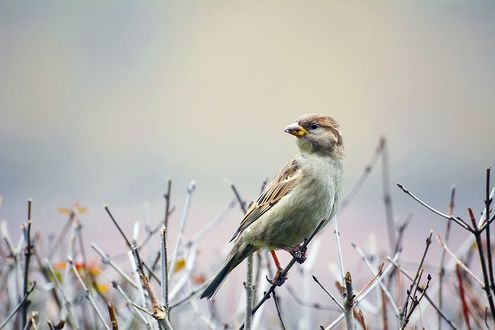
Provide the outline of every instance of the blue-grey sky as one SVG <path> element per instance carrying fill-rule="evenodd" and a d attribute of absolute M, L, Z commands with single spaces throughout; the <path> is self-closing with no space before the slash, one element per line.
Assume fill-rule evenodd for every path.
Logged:
<path fill-rule="evenodd" d="M 345 184 L 348 188 L 362 171 L 381 135 L 388 137 L 392 183 L 400 181 L 438 207 L 445 208 L 451 183 L 458 184 L 459 207 L 481 208 L 484 168 L 494 165 L 495 79 L 495 4 L 490 1 L 381 1 L 377 2 L 343 1 L 257 1 L 244 3 L 225 1 L 180 2 L 84 1 L 0 1 L 0 193 L 3 197 L 0 215 L 14 232 L 24 219 L 26 198 L 33 197 L 35 229 L 57 231 L 64 219 L 55 210 L 77 201 L 89 207 L 85 229 L 89 240 L 100 241 L 111 250 L 111 241 L 103 239 L 109 235 L 119 239 L 100 207 L 108 202 L 127 227 L 144 217 L 143 202 L 148 202 L 150 215 L 154 221 L 162 217 L 162 195 L 167 177 L 172 177 L 178 212 L 189 180 L 196 179 L 198 187 L 192 203 L 190 234 L 221 210 L 233 195 L 223 179 L 233 179 L 247 199 L 255 199 L 261 180 L 272 175 L 297 151 L 293 139 L 282 131 L 285 126 L 304 113 L 317 112 L 328 114 L 340 122 L 347 153 Z M 341 220 L 345 240 L 363 241 L 371 230 L 383 235 L 384 225 L 379 175 L 374 174 Z M 417 214 L 411 226 L 410 241 L 422 241 L 429 229 L 442 230 L 444 222 L 428 214 L 393 187 L 396 216 L 402 220 L 412 210 Z M 241 215 L 238 211 L 215 233 L 214 247 L 221 249 L 236 227 Z"/>

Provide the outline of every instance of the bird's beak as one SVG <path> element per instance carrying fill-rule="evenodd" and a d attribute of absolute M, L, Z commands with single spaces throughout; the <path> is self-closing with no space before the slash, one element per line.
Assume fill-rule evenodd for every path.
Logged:
<path fill-rule="evenodd" d="M 298 137 L 302 137 L 306 135 L 307 133 L 307 131 L 296 122 L 294 122 L 285 128 L 285 132 L 295 136 Z"/>

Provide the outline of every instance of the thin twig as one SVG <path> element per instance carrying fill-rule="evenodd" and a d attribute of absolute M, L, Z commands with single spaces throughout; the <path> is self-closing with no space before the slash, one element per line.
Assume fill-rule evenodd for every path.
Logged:
<path fill-rule="evenodd" d="M 417 299 L 416 293 L 419 289 L 420 280 L 422 275 L 424 271 L 423 266 L 427 253 L 431 244 L 432 233 L 430 230 L 430 233 L 426 240 L 425 248 L 419 264 L 417 268 L 417 271 L 408 291 L 407 290 L 408 297 L 405 302 L 400 314 L 401 318 L 401 329 L 404 329 L 407 324 L 408 324 L 410 316 L 411 316 L 415 309 L 419 304 L 421 298 Z M 428 287 L 431 277 L 428 273 L 428 279 L 426 287 Z M 427 291 L 425 287 L 422 291 L 423 292 Z M 409 309 L 409 301 L 411 301 L 411 305 Z"/>
<path fill-rule="evenodd" d="M 378 284 L 381 281 L 394 269 L 395 269 L 393 264 L 389 264 L 385 269 L 381 275 L 375 279 L 375 280 L 371 285 L 367 286 L 367 289 L 357 295 L 356 298 L 355 305 L 359 305 L 359 304 Z M 341 313 L 331 324 L 324 328 L 325 330 L 329 330 L 334 328 L 344 319 L 345 315 L 344 313 Z M 391 260 L 395 262 L 398 258 L 401 252 L 397 252 Z"/>
<path fill-rule="evenodd" d="M 195 181 L 191 181 L 189 185 L 187 190 L 187 194 L 180 223 L 179 227 L 179 231 L 177 237 L 170 261 L 170 266 L 171 270 L 168 273 L 169 279 L 169 283 L 173 283 L 172 280 L 175 273 L 175 268 L 177 260 L 179 254 L 179 250 L 181 250 L 185 227 L 188 217 L 190 207 L 191 203 L 192 195 L 196 188 L 196 184 Z"/>
<path fill-rule="evenodd" d="M 247 259 L 246 279 L 245 286 L 246 295 L 245 318 L 245 330 L 251 330 L 252 322 L 253 314 L 252 316 L 253 300 L 253 259 L 252 254 Z"/>
<path fill-rule="evenodd" d="M 75 216 L 75 212 L 70 212 L 68 219 L 60 232 L 55 240 L 48 253 L 48 258 L 46 258 L 50 261 L 52 261 L 54 255 L 57 250 L 61 245 L 62 240 L 64 239 L 67 234 L 68 230 L 71 228 L 73 220 Z"/>
<path fill-rule="evenodd" d="M 120 293 L 127 303 L 127 305 L 134 314 L 138 316 L 138 317 L 145 325 L 146 329 L 151 329 L 151 326 L 147 319 L 140 313 L 135 309 L 137 308 L 130 308 L 130 306 L 131 306 L 135 307 L 133 303 L 133 302 L 123 290 L 121 286 L 116 282 L 118 281 L 111 281 L 113 287 Z M 149 313 L 147 310 L 144 312 Z"/>
<path fill-rule="evenodd" d="M 246 281 L 244 284 L 246 293 L 246 297 L 245 314 L 244 326 L 246 330 L 251 330 L 252 324 L 253 312 L 253 306 L 254 302 L 253 298 L 253 265 L 254 263 L 253 254 L 250 254 L 247 258 L 246 277 Z M 228 182 L 238 202 L 240 207 L 244 214 L 247 212 L 246 203 L 245 203 L 233 182 Z M 281 322 L 283 326 L 283 321 L 281 321 Z"/>
<path fill-rule="evenodd" d="M 29 278 L 29 268 L 32 251 L 33 247 L 31 243 L 31 226 L 32 222 L 31 219 L 32 205 L 32 201 L 30 197 L 28 200 L 28 211 L 27 224 L 25 228 L 25 235 L 26 245 L 24 254 L 25 258 L 24 278 L 23 295 L 25 296 L 27 295 Z M 27 298 L 23 304 L 22 317 L 22 324 L 24 328 L 27 323 L 27 317 L 29 302 Z"/>
<path fill-rule="evenodd" d="M 76 318 L 73 312 L 71 299 L 68 298 L 66 293 L 54 270 L 51 265 L 50 266 L 47 259 L 45 262 L 47 269 L 56 288 L 58 288 L 62 296 L 62 299 L 64 303 L 64 307 L 66 308 L 68 316 L 67 320 L 71 327 L 75 328 L 79 328 L 76 321 Z M 67 275 L 69 271 L 69 267 L 67 267 Z"/>
<path fill-rule="evenodd" d="M 471 330 L 469 315 L 469 309 L 466 300 L 464 287 L 463 282 L 462 273 L 459 264 L 456 268 L 456 273 L 459 285 L 459 295 L 461 300 L 463 317 L 466 323 L 467 330 Z"/>
<path fill-rule="evenodd" d="M 398 252 L 402 247 L 402 242 L 404 235 L 405 230 L 409 224 L 414 214 L 410 213 L 409 213 L 404 221 L 397 226 L 397 235 L 396 244 L 394 250 L 393 249 L 394 254 Z"/>
<path fill-rule="evenodd" d="M 444 249 L 441 254 L 440 268 L 439 273 L 439 290 L 438 295 L 439 293 L 438 302 L 439 308 L 442 309 L 443 307 L 443 285 L 445 274 L 445 264 L 446 250 Z M 447 216 L 453 216 L 454 205 L 455 195 L 456 190 L 455 186 L 452 186 L 450 196 L 448 207 L 448 211 Z M 445 240 L 445 244 L 448 244 L 449 237 L 451 226 L 452 221 L 447 221 L 445 234 L 444 236 Z M 441 330 L 442 324 L 442 319 L 439 314 L 438 321 L 438 329 Z"/>
<path fill-rule="evenodd" d="M 158 233 L 161 228 L 162 224 L 163 226 L 163 221 L 158 222 L 155 227 L 146 229 L 147 231 L 146 236 L 142 238 L 141 242 L 137 244 L 137 248 L 140 250 L 147 244 L 156 233 Z M 174 213 L 175 209 L 175 207 L 170 207 L 169 216 L 169 217 Z M 159 259 L 159 253 L 157 253 L 158 257 L 156 258 L 158 258 L 157 263 Z"/>
<path fill-rule="evenodd" d="M 338 228 L 338 224 L 337 217 L 334 217 L 333 221 L 334 229 L 333 234 L 334 232 L 337 250 L 338 264 L 339 264 L 340 276 L 339 281 L 345 282 L 344 281 L 345 277 L 344 271 L 343 256 L 340 241 L 340 233 Z"/>
<path fill-rule="evenodd" d="M 275 293 L 275 290 L 273 293 L 273 299 L 276 309 L 279 320 L 280 321 L 281 329 L 284 330 L 286 329 L 283 319 L 281 309 L 279 302 L 279 298 L 280 299 Z"/>
<path fill-rule="evenodd" d="M 92 243 L 91 242 L 91 246 L 94 251 L 99 255 L 103 264 L 107 264 L 108 265 L 112 268 L 130 284 L 135 288 L 138 288 L 138 286 L 130 277 L 120 266 L 113 262 L 109 255 L 103 252 L 96 244 Z"/>
<path fill-rule="evenodd" d="M 396 239 L 395 226 L 393 212 L 391 196 L 390 181 L 390 173 L 388 161 L 388 156 L 387 145 L 385 137 L 382 137 L 380 141 L 381 146 L 382 150 L 381 158 L 382 162 L 382 181 L 383 199 L 385 208 L 387 227 L 389 238 L 389 243 L 392 250 L 396 244 Z"/>
<path fill-rule="evenodd" d="M 0 325 L 0 329 L 2 329 L 10 320 L 21 308 L 26 302 L 29 296 L 34 289 L 36 285 L 36 282 L 33 282 L 32 286 L 29 288 L 28 289 L 26 293 L 22 299 L 19 303 L 6 318 Z"/>
<path fill-rule="evenodd" d="M 171 212 L 170 211 L 171 190 L 172 180 L 169 178 L 167 181 L 167 191 L 164 195 L 165 203 L 164 219 L 163 223 L 166 228 L 168 227 L 168 220 Z"/>
<path fill-rule="evenodd" d="M 450 216 L 439 211 L 429 205 L 420 199 L 409 191 L 401 184 L 397 184 L 398 187 L 405 193 L 411 197 L 419 203 L 431 211 L 440 216 L 450 221 L 453 221 L 464 229 L 470 232 L 473 232 L 473 229 L 462 219 L 458 217 L 456 217 Z"/>
<path fill-rule="evenodd" d="M 319 281 L 316 276 L 312 275 L 313 280 L 318 284 L 321 288 L 332 300 L 339 308 L 342 311 L 340 312 L 344 312 L 344 306 L 323 286 Z"/>
<path fill-rule="evenodd" d="M 450 255 L 454 260 L 456 260 L 458 266 L 459 266 L 466 271 L 466 273 L 470 275 L 475 281 L 479 283 L 482 289 L 484 285 L 483 281 L 478 278 L 464 263 L 464 262 L 455 255 L 442 240 L 437 234 L 437 237 L 436 237 L 444 251 Z M 440 308 L 440 303 L 439 306 Z"/>
<path fill-rule="evenodd" d="M 192 298 L 204 289 L 208 284 L 208 282 L 205 282 L 191 291 L 190 293 L 186 295 L 182 298 L 178 300 L 173 304 L 169 306 L 169 311 L 181 305 L 186 302 Z"/>
<path fill-rule="evenodd" d="M 311 302 L 303 301 L 292 288 L 291 286 L 287 285 L 286 284 L 286 288 L 291 296 L 292 296 L 297 303 L 303 306 L 313 308 L 319 310 L 321 310 L 342 311 L 342 309 L 339 310 L 332 306 L 327 305 L 323 305 L 317 302 L 313 303 Z"/>
<path fill-rule="evenodd" d="M 148 278 L 144 274 L 140 274 L 141 282 L 146 290 L 152 305 L 152 312 L 151 316 L 158 322 L 158 324 L 166 330 L 173 330 L 171 325 L 168 319 L 166 310 L 163 309 L 158 302 L 152 290 Z"/>
<path fill-rule="evenodd" d="M 458 329 L 445 315 L 433 301 L 430 296 L 426 293 L 425 292 L 425 297 L 430 304 L 442 318 L 444 320 L 445 320 L 452 329 L 456 330 Z M 412 282 L 413 278 L 406 272 L 393 260 L 388 257 L 387 258 L 387 259 L 395 268 L 399 270 L 399 272 Z"/>
<path fill-rule="evenodd" d="M 113 330 L 117 330 L 119 329 L 118 324 L 115 308 L 113 304 L 109 303 L 107 305 L 109 313 L 109 315 L 111 323 L 111 329 Z"/>
<path fill-rule="evenodd" d="M 352 282 L 352 278 L 350 272 L 346 272 L 344 280 L 345 287 L 344 302 L 344 311 L 347 329 L 348 330 L 354 330 L 355 326 L 353 314 L 353 308 L 355 304 L 355 300 L 356 296 L 354 293 Z"/>
<path fill-rule="evenodd" d="M 252 315 L 253 313 L 253 316 L 256 312 L 264 303 L 270 297 L 272 293 L 276 289 L 277 285 L 273 284 L 269 288 L 261 299 L 256 305 L 253 309 Z M 307 247 L 308 245 L 317 233 L 323 226 L 325 224 L 326 220 L 322 220 L 316 227 L 311 234 L 303 243 L 301 246 L 303 248 Z M 296 258 L 293 257 L 285 268 L 281 271 L 280 275 L 281 277 L 285 277 L 289 271 L 293 266 L 296 262 Z"/>
<path fill-rule="evenodd" d="M 338 214 L 341 214 L 345 208 L 349 205 L 351 201 L 357 193 L 368 177 L 372 171 L 379 157 L 383 150 L 383 144 L 381 139 L 369 163 L 365 167 L 361 175 L 352 186 L 348 191 L 348 192 L 341 202 L 338 212 Z"/>
<path fill-rule="evenodd" d="M 379 282 L 379 284 L 381 288 L 384 295 L 386 296 L 390 303 L 392 307 L 397 318 L 399 318 L 400 311 L 396 303 L 387 287 L 381 282 Z M 376 276 L 380 274 L 380 272 L 377 273 L 377 272 L 367 259 L 363 252 L 355 243 L 351 243 L 351 246 L 353 246 L 372 273 Z M 383 267 L 383 264 L 380 266 Z"/>
<path fill-rule="evenodd" d="M 162 305 L 164 309 L 168 313 L 169 308 L 168 289 L 169 291 L 168 285 L 169 287 L 168 278 L 168 268 L 167 243 L 166 239 L 167 239 L 166 229 L 165 225 L 162 225 L 161 232 L 160 250 L 161 262 L 161 287 L 162 301 Z"/>
<path fill-rule="evenodd" d="M 85 297 L 90 303 L 94 309 L 98 317 L 103 324 L 105 328 L 105 329 L 110 330 L 110 328 L 105 320 L 102 313 L 98 307 L 90 291 L 82 279 L 71 258 L 68 258 L 68 263 L 82 287 L 85 293 Z"/>
<path fill-rule="evenodd" d="M 471 220 L 472 225 L 474 229 L 472 234 L 475 236 L 477 251 L 478 249 L 479 256 L 483 277 L 483 281 L 484 283 L 483 288 L 486 294 L 489 304 L 492 317 L 495 324 L 495 305 L 492 294 L 491 294 L 489 277 L 485 258 L 483 248 L 481 237 L 481 232 L 479 229 L 475 219 L 474 214 L 471 208 L 468 208 L 468 212 Z"/>
<path fill-rule="evenodd" d="M 490 184 L 490 179 L 491 169 L 490 167 L 486 169 L 486 174 L 485 197 L 485 222 L 487 225 L 485 235 L 486 233 L 487 256 L 487 265 L 489 273 L 490 287 L 493 293 L 495 294 L 495 285 L 493 265 L 492 257 L 491 244 L 490 225 L 489 227 L 490 211 L 491 203 L 492 201 L 489 196 Z"/>
<path fill-rule="evenodd" d="M 195 234 L 188 244 L 192 243 L 196 244 L 215 228 L 221 221 L 223 221 L 236 204 L 237 203 L 235 199 L 232 199 L 227 205 L 220 213 L 206 224 L 199 232 Z"/>
<path fill-rule="evenodd" d="M 115 226 L 118 230 L 122 237 L 123 237 L 128 248 L 130 249 L 132 248 L 132 244 L 124 233 L 120 226 L 113 216 L 109 209 L 108 205 L 104 205 L 104 208 L 107 213 L 111 219 Z"/>

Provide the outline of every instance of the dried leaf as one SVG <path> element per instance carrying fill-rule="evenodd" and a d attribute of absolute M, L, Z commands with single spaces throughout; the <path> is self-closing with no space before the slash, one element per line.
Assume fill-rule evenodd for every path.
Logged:
<path fill-rule="evenodd" d="M 194 275 L 192 279 L 195 284 L 199 285 L 203 284 L 206 280 L 204 276 L 200 274 L 195 274 L 197 275 Z"/>
<path fill-rule="evenodd" d="M 174 273 L 180 272 L 181 270 L 185 268 L 186 264 L 186 262 L 184 258 L 181 258 L 176 261 L 174 269 Z"/>

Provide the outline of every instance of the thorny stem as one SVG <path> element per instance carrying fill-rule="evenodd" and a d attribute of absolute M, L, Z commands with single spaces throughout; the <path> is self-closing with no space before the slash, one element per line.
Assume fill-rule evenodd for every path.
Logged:
<path fill-rule="evenodd" d="M 484 284 L 483 289 L 485 291 L 489 304 L 491 314 L 493 319 L 495 324 L 495 305 L 492 294 L 491 295 L 490 284 L 488 274 L 487 267 L 483 250 L 483 247 L 481 239 L 481 232 L 478 228 L 472 209 L 468 207 L 468 212 L 474 229 L 473 233 L 475 237 L 476 242 L 480 260 L 483 277 Z"/>
<path fill-rule="evenodd" d="M 28 216 L 27 225 L 25 231 L 26 240 L 25 257 L 24 279 L 23 296 L 27 296 L 28 289 L 29 275 L 29 269 L 30 261 L 32 253 L 33 246 L 31 244 L 31 228 L 32 220 L 31 222 L 32 201 L 30 197 L 28 200 Z M 27 298 L 24 302 L 22 309 L 22 320 L 23 328 L 26 326 L 27 320 L 28 307 L 30 302 Z"/>

